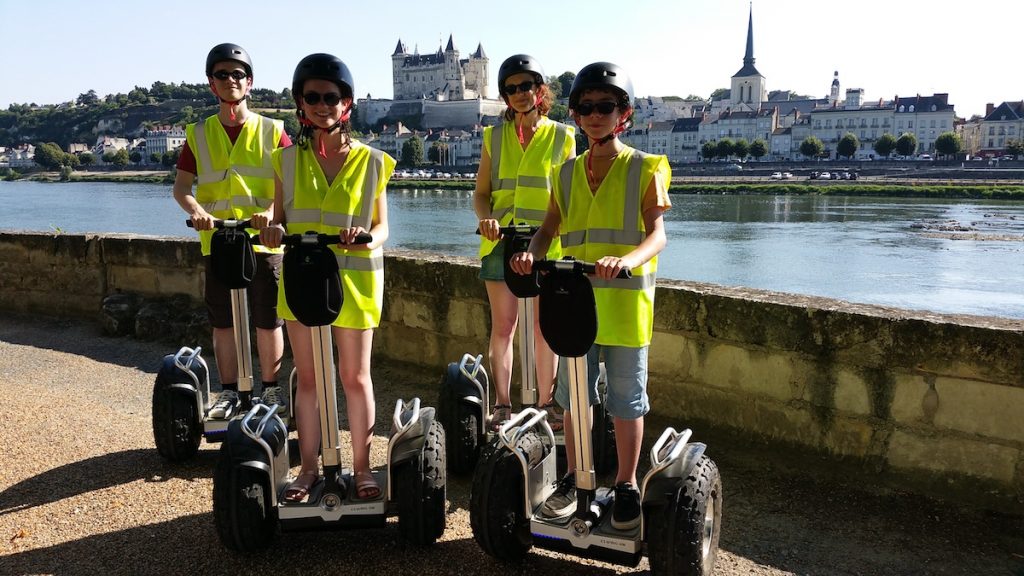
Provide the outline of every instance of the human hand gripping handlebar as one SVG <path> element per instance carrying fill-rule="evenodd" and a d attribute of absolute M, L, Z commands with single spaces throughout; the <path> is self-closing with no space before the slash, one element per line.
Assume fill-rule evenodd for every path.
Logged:
<path fill-rule="evenodd" d="M 213 228 L 217 229 L 232 228 L 249 228 L 252 224 L 251 219 L 238 220 L 230 219 L 219 219 L 213 221 Z M 191 228 L 195 228 L 193 221 L 190 219 L 186 219 L 185 222 L 187 227 Z"/>
<path fill-rule="evenodd" d="M 543 272 L 552 272 L 556 271 L 571 272 L 579 274 L 594 275 L 596 271 L 595 264 L 577 260 L 569 257 L 556 260 L 542 260 L 534 261 L 532 265 L 534 269 Z M 617 278 L 624 279 L 632 278 L 631 270 L 623 268 L 617 275 Z"/>

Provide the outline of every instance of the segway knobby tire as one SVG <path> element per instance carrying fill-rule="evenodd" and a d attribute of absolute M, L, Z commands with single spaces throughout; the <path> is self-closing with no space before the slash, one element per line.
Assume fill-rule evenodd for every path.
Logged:
<path fill-rule="evenodd" d="M 462 376 L 457 363 L 450 363 L 446 375 L 442 382 L 438 400 L 437 413 L 445 431 L 446 443 L 446 460 L 450 471 L 456 474 L 467 474 L 473 470 L 479 457 L 480 445 L 480 434 L 479 411 L 459 398 L 455 385 Z"/>
<path fill-rule="evenodd" d="M 224 546 L 231 550 L 248 553 L 258 552 L 266 549 L 275 536 L 278 522 L 277 510 L 272 505 L 270 480 L 267 474 L 245 466 L 236 465 L 230 453 L 230 446 L 225 443 L 221 448 L 213 479 L 213 509 L 217 534 Z"/>
<path fill-rule="evenodd" d="M 708 576 L 712 573 L 718 548 L 722 511 L 722 484 L 717 466 L 706 456 L 702 456 L 690 475 L 680 483 L 677 489 L 665 496 L 664 505 L 653 505 L 646 511 L 647 545 L 652 575 Z M 707 527 L 708 506 L 713 507 L 710 515 L 713 526 Z"/>
<path fill-rule="evenodd" d="M 398 484 L 398 526 L 400 537 L 404 540 L 416 545 L 426 546 L 434 543 L 443 533 L 446 525 L 446 500 L 445 431 L 441 424 L 435 420 L 431 424 L 426 434 L 420 458 L 412 458 L 396 470 L 393 476 Z"/>
<path fill-rule="evenodd" d="M 481 461 L 475 471 L 471 488 L 470 517 L 472 530 L 476 541 L 486 553 L 502 561 L 521 561 L 532 546 L 532 537 L 529 527 L 529 520 L 524 511 L 524 486 L 523 469 L 517 456 L 509 451 L 496 438 L 485 446 L 481 455 Z M 536 431 L 527 432 L 518 442 L 517 448 L 525 454 L 528 464 L 533 467 L 540 462 L 546 454 L 544 445 Z"/>
<path fill-rule="evenodd" d="M 195 402 L 183 394 L 171 389 L 171 382 L 158 375 L 154 385 L 152 404 L 152 423 L 154 439 L 158 453 L 166 459 L 177 462 L 192 458 L 197 453 L 202 437 L 201 425 Z"/>

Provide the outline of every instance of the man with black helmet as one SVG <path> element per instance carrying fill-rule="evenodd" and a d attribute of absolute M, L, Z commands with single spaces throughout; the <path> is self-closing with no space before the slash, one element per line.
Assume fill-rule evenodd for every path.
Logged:
<path fill-rule="evenodd" d="M 643 431 L 643 417 L 649 410 L 647 391 L 647 352 L 653 332 L 653 308 L 658 254 L 666 244 L 662 213 L 671 207 L 667 192 L 671 176 L 666 156 L 645 154 L 621 143 L 616 136 L 628 128 L 633 108 L 633 86 L 624 69 L 605 61 L 585 66 L 575 77 L 568 102 L 572 117 L 589 139 L 588 151 L 554 169 L 551 202 L 540 230 L 535 235 L 527 251 L 514 255 L 510 267 L 519 274 L 530 274 L 534 260 L 543 258 L 552 239 L 561 234 L 563 254 L 597 264 L 593 282 L 598 318 L 598 336 L 587 356 L 591 405 L 598 400 L 597 382 L 599 358 L 604 358 L 608 385 L 606 408 L 614 420 L 618 464 L 611 523 L 616 529 L 627 530 L 639 525 L 641 511 L 636 476 Z M 569 469 L 543 507 L 541 514 L 555 518 L 571 513 L 576 508 L 574 434 L 564 435 Z M 560 405 L 568 408 L 567 372 L 560 366 L 556 398 Z M 616 278 L 623 268 L 632 271 L 631 279 Z M 574 425 L 567 411 L 565 425 L 569 430 Z"/>
<path fill-rule="evenodd" d="M 489 358 L 495 390 L 495 405 L 489 418 L 490 429 L 495 429 L 511 417 L 510 385 L 513 361 L 513 337 L 518 321 L 518 301 L 504 281 L 504 246 L 500 244 L 499 227 L 514 224 L 540 225 L 550 198 L 549 176 L 552 167 L 575 156 L 575 137 L 573 128 L 546 118 L 554 100 L 540 63 L 531 55 L 517 54 L 506 59 L 498 70 L 498 88 L 507 105 L 501 124 L 483 129 L 483 145 L 474 194 L 474 204 L 480 235 L 481 277 L 485 282 L 492 319 L 489 346 Z M 549 421 L 557 432 L 563 424 L 554 412 L 553 389 L 556 370 L 556 358 L 534 321 L 535 347 L 533 354 L 537 377 L 538 407 L 549 411 Z M 561 254 L 557 239 L 550 248 L 548 256 L 557 259 Z"/>
<path fill-rule="evenodd" d="M 186 128 L 186 142 L 179 157 L 173 191 L 174 199 L 189 216 L 200 237 L 206 272 L 205 299 L 213 335 L 214 351 L 223 390 L 209 412 L 211 418 L 231 418 L 239 407 L 237 361 L 239 351 L 235 348 L 230 292 L 211 271 L 210 246 L 214 221 L 220 219 L 245 219 L 273 205 L 274 177 L 269 155 L 273 149 L 291 144 L 281 121 L 267 118 L 249 111 L 246 100 L 253 83 L 253 67 L 249 54 L 237 44 L 224 43 L 213 47 L 207 56 L 205 70 L 210 88 L 219 101 L 218 113 Z M 282 321 L 276 316 L 277 286 L 281 252 L 257 246 L 257 270 L 249 292 L 263 387 L 262 395 L 264 402 L 280 404 L 282 411 L 286 400 L 277 382 L 283 351 Z M 195 195 L 191 190 L 197 181 Z"/>

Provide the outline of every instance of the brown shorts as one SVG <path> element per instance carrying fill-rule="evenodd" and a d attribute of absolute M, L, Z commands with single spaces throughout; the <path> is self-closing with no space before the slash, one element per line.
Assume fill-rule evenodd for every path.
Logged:
<path fill-rule="evenodd" d="M 283 326 L 283 321 L 277 317 L 277 294 L 282 255 L 257 252 L 256 257 L 256 272 L 252 283 L 247 290 L 251 315 L 255 327 L 263 329 L 271 329 Z M 206 278 L 205 297 L 210 325 L 215 328 L 233 328 L 230 290 L 220 282 L 210 268 L 211 260 L 209 256 L 203 257 Z"/>

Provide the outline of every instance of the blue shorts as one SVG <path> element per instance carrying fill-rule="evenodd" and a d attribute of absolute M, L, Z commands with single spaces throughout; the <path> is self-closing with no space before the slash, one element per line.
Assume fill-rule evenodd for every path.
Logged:
<path fill-rule="evenodd" d="M 589 398 L 591 406 L 600 403 L 598 392 L 599 360 L 603 356 L 607 376 L 606 411 L 614 417 L 632 420 L 642 417 L 650 410 L 649 398 L 646 391 L 648 350 L 647 346 L 638 348 L 593 344 L 587 355 L 587 372 L 589 383 Z M 555 399 L 563 409 L 569 410 L 569 367 L 571 359 L 559 358 L 558 375 L 558 383 L 555 393 Z"/>
<path fill-rule="evenodd" d="M 479 278 L 486 281 L 493 281 L 504 282 L 504 244 L 505 240 L 503 238 L 494 248 L 491 253 L 483 257 L 481 261 L 481 268 Z"/>

